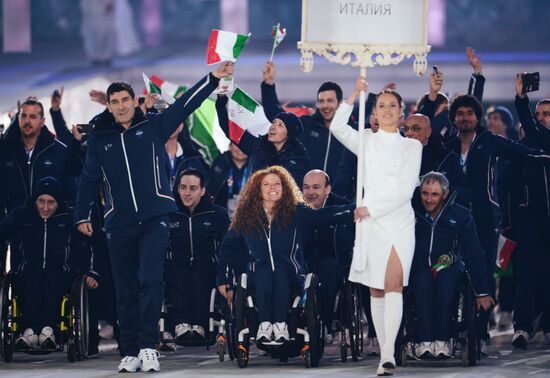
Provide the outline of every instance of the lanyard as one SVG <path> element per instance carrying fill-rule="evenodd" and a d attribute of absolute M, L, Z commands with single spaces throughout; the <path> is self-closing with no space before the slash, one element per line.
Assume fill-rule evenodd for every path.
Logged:
<path fill-rule="evenodd" d="M 240 191 L 244 186 L 245 185 L 249 175 L 250 175 L 250 168 L 248 162 L 242 170 L 242 174 L 237 187 L 237 192 L 241 192 Z M 231 198 L 233 196 L 234 190 L 234 184 L 236 175 L 234 174 L 236 173 L 232 165 L 230 168 L 229 176 L 227 180 L 228 194 Z"/>

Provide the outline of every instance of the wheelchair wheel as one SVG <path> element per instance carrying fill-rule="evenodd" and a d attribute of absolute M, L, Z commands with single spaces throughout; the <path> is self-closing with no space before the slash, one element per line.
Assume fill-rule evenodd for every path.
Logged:
<path fill-rule="evenodd" d="M 309 368 L 313 366 L 312 363 L 312 357 L 311 350 L 305 350 L 303 353 L 304 366 L 307 368 Z"/>
<path fill-rule="evenodd" d="M 239 368 L 243 368 L 247 367 L 248 363 L 249 356 L 248 351 L 243 348 L 239 348 L 237 351 L 237 361 Z"/>
<path fill-rule="evenodd" d="M 0 354 L 6 363 L 12 362 L 13 358 L 13 350 L 15 343 L 15 336 L 12 332 L 11 325 L 12 319 L 11 312 L 12 310 L 10 301 L 9 291 L 10 287 L 8 278 L 4 278 L 1 283 L 0 288 Z"/>
<path fill-rule="evenodd" d="M 320 284 L 316 276 L 312 274 L 310 286 L 306 289 L 306 302 L 305 306 L 306 318 L 306 325 L 310 340 L 310 349 L 303 352 L 304 362 L 306 361 L 306 351 L 307 353 L 309 362 L 307 363 L 312 367 L 318 367 L 323 354 L 324 347 L 323 326 L 320 316 L 320 292 L 319 288 Z"/>
<path fill-rule="evenodd" d="M 363 338 L 362 315 L 362 304 L 360 292 L 358 286 L 354 284 L 352 285 L 348 284 L 349 288 L 347 290 L 349 294 L 350 312 L 351 327 L 350 330 L 350 344 L 351 354 L 353 361 L 359 361 L 363 347 Z"/>
<path fill-rule="evenodd" d="M 347 346 L 345 340 L 343 340 L 340 344 L 339 349 L 340 347 L 340 356 L 342 364 L 347 362 Z M 345 339 L 345 336 L 342 337 Z"/>
<path fill-rule="evenodd" d="M 223 362 L 225 358 L 226 346 L 226 341 L 225 337 L 221 336 L 219 336 L 216 341 L 217 355 L 218 353 L 219 361 L 222 362 Z"/>
<path fill-rule="evenodd" d="M 67 353 L 70 362 L 79 361 L 87 358 L 88 355 L 89 331 L 88 294 L 83 277 L 76 278 L 71 292 L 70 309 L 72 317 L 72 321 L 69 332 Z"/>
<path fill-rule="evenodd" d="M 226 323 L 227 330 L 226 328 L 226 347 L 229 358 L 232 361 L 234 361 L 236 356 L 235 355 L 235 331 L 234 327 L 233 320 L 232 320 Z"/>

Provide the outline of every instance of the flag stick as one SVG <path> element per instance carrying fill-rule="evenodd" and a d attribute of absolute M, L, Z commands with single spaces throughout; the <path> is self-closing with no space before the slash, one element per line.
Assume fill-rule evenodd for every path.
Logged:
<path fill-rule="evenodd" d="M 360 92 L 359 107 L 359 120 L 358 133 L 359 145 L 357 157 L 358 163 L 357 162 L 356 187 L 356 207 L 360 207 L 363 206 L 363 188 L 364 166 L 364 155 L 365 151 L 364 149 L 365 127 L 365 104 L 366 94 L 363 90 Z M 361 264 L 361 270 L 366 267 L 366 255 L 360 249 L 362 237 L 363 237 L 362 232 L 363 227 L 359 224 L 356 228 L 356 234 L 354 248 L 354 256 L 358 256 L 355 258 L 360 258 Z M 360 67 L 360 75 L 366 79 L 366 67 Z"/>
<path fill-rule="evenodd" d="M 280 27 L 280 23 L 278 23 L 275 35 L 273 39 L 273 45 L 271 55 L 269 61 L 271 62 L 273 61 L 274 53 L 276 47 L 277 33 L 278 32 Z"/>

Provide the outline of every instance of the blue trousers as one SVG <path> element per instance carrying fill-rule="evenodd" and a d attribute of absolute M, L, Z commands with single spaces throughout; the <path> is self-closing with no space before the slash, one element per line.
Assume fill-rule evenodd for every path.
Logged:
<path fill-rule="evenodd" d="M 489 220 L 476 220 L 476 226 L 480 243 L 486 255 L 487 269 L 488 279 L 491 297 L 495 298 L 495 285 L 494 274 L 496 267 L 496 260 L 499 236 L 499 220 L 487 219 Z M 479 327 L 478 331 L 480 339 L 489 340 L 488 326 L 490 314 L 490 311 L 486 311 L 480 310 L 479 319 Z"/>
<path fill-rule="evenodd" d="M 255 281 L 256 302 L 258 310 L 258 322 L 262 322 L 266 321 L 271 323 L 278 322 L 286 322 L 291 304 L 292 294 L 300 289 L 300 282 L 299 277 L 295 272 L 285 269 L 276 269 L 272 271 L 271 267 L 257 264 L 254 277 Z"/>
<path fill-rule="evenodd" d="M 451 336 L 451 319 L 456 289 L 462 278 L 462 273 L 453 265 L 438 272 L 434 280 L 429 268 L 413 268 L 411 275 L 411 289 L 414 295 L 414 301 L 417 317 L 417 342 L 438 340 L 443 341 L 448 341 Z"/>
<path fill-rule="evenodd" d="M 61 300 L 65 294 L 69 293 L 71 281 L 69 274 L 62 270 L 52 270 L 32 269 L 26 268 L 18 274 L 15 284 L 17 293 L 20 299 L 20 307 L 22 315 L 22 331 L 27 328 L 33 329 L 35 334 L 39 334 L 43 327 L 49 326 L 54 330 L 58 328 L 61 312 Z"/>
<path fill-rule="evenodd" d="M 316 272 L 321 283 L 321 291 L 323 300 L 321 310 L 321 317 L 323 322 L 328 328 L 329 333 L 332 333 L 332 323 L 334 306 L 337 292 L 342 285 L 345 272 L 344 269 L 336 259 L 332 258 L 324 258 L 318 262 Z"/>
<path fill-rule="evenodd" d="M 216 266 L 213 264 L 204 264 L 191 266 L 187 265 L 171 264 L 166 264 L 166 271 L 165 275 L 168 294 L 172 302 L 174 308 L 173 321 L 174 325 L 182 323 L 187 323 L 193 325 L 199 325 L 207 329 L 211 291 L 215 287 L 216 279 Z"/>
<path fill-rule="evenodd" d="M 159 340 L 159 331 L 158 324 L 163 296 L 163 269 L 165 253 L 169 236 L 168 216 L 160 216 L 138 224 L 117 227 L 107 230 L 107 239 L 115 289 L 117 306 L 117 314 L 120 331 L 120 339 L 119 348 L 122 355 L 127 356 L 137 356 L 140 349 L 149 348 L 155 348 Z"/>

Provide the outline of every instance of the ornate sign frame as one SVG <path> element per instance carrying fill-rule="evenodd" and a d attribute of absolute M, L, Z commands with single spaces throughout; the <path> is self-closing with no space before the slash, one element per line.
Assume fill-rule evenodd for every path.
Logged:
<path fill-rule="evenodd" d="M 413 70 L 417 75 L 421 75 L 425 73 L 427 68 L 427 55 L 431 48 L 427 43 L 428 27 L 428 0 L 422 0 L 424 18 L 418 21 L 423 23 L 423 43 L 414 45 L 412 44 L 377 44 L 343 43 L 327 41 L 319 41 L 309 40 L 308 35 L 308 24 L 310 0 L 302 0 L 302 21 L 301 40 L 296 44 L 301 53 L 301 67 L 304 72 L 311 72 L 313 68 L 313 53 L 325 57 L 328 61 L 340 64 L 363 68 L 370 68 L 376 65 L 382 66 L 399 64 L 404 59 L 414 56 Z M 334 0 L 324 0 L 327 1 L 336 1 Z"/>

